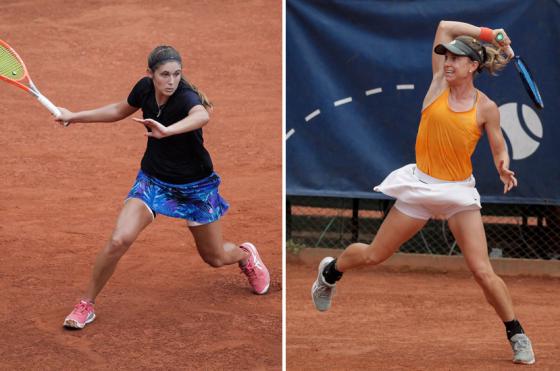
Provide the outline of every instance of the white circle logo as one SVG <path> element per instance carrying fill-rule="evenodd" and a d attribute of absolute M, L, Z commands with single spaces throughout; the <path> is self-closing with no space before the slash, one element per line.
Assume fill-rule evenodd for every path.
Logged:
<path fill-rule="evenodd" d="M 538 148 L 541 143 L 529 136 L 522 124 L 518 115 L 517 103 L 508 103 L 499 107 L 500 115 L 500 125 L 509 141 L 512 147 L 510 152 L 513 160 L 520 160 L 531 156 Z M 522 105 L 521 110 L 522 118 L 527 128 L 534 137 L 543 138 L 543 126 L 537 114 L 533 109 L 526 105 Z"/>

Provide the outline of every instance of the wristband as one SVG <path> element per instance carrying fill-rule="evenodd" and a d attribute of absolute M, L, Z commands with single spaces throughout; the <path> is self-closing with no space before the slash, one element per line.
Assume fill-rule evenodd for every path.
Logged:
<path fill-rule="evenodd" d="M 480 27 L 480 31 L 479 40 L 489 43 L 492 43 L 494 39 L 493 34 L 493 30 L 489 28 L 485 27 Z"/>

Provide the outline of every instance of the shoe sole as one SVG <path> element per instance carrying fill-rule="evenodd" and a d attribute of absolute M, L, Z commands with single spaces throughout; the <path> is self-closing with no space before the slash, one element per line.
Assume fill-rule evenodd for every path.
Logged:
<path fill-rule="evenodd" d="M 246 242 L 240 245 L 244 247 L 251 251 L 257 258 L 265 269 L 266 269 L 268 277 L 268 281 L 269 281 L 265 288 L 261 291 L 257 291 L 253 288 L 253 292 L 258 295 L 262 295 L 266 294 L 269 290 L 270 284 L 270 276 L 268 268 L 266 266 L 260 257 L 260 256 L 257 249 L 256 248 L 253 244 L 249 242 Z"/>
<path fill-rule="evenodd" d="M 534 360 L 528 362 L 522 361 L 513 361 L 514 364 L 520 364 L 531 365 L 535 363 L 535 359 L 532 359 Z"/>
<path fill-rule="evenodd" d="M 263 291 L 259 292 L 255 290 L 253 290 L 254 293 L 258 295 L 262 295 L 266 294 L 269 290 L 269 288 L 270 284 L 268 284 Z"/>
<path fill-rule="evenodd" d="M 320 279 L 321 279 L 321 275 L 324 268 L 329 263 L 335 259 L 331 257 L 326 257 L 324 258 L 323 258 L 319 265 L 318 269 L 318 273 L 316 281 L 314 282 L 311 290 L 311 294 L 312 300 L 314 305 L 317 310 L 322 312 L 326 311 L 331 308 L 330 307 L 323 309 L 318 307 L 315 303 L 315 299 L 313 295 L 314 290 L 315 292 L 315 287 L 317 286 Z"/>
<path fill-rule="evenodd" d="M 93 314 L 93 317 L 85 322 L 86 323 L 80 323 L 75 320 L 69 319 L 65 319 L 63 326 L 69 328 L 83 329 L 85 326 L 85 325 L 90 323 L 94 321 L 97 315 Z"/>

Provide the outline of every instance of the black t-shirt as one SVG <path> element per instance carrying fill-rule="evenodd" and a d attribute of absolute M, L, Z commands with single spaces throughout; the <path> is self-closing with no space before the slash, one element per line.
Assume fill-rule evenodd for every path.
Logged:
<path fill-rule="evenodd" d="M 148 137 L 147 147 L 141 163 L 142 170 L 149 175 L 168 183 L 181 184 L 192 182 L 208 176 L 213 172 L 212 162 L 209 154 L 203 145 L 202 128 L 197 130 L 160 139 Z M 130 93 L 127 100 L 129 105 L 142 109 L 144 119 L 150 118 L 157 121 L 167 127 L 185 118 L 192 107 L 202 104 L 199 96 L 182 81 L 174 93 L 160 109 L 157 104 L 155 97 L 155 89 L 151 78 L 145 77 L 138 81 Z"/>

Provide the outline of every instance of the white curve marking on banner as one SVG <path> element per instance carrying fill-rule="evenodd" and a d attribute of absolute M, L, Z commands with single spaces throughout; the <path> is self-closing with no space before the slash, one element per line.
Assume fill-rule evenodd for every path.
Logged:
<path fill-rule="evenodd" d="M 338 106 L 352 102 L 352 97 L 346 97 L 348 98 L 341 99 L 334 102 L 334 105 L 335 107 Z"/>
<path fill-rule="evenodd" d="M 400 85 L 396 85 L 396 89 L 399 90 L 414 90 L 415 87 L 414 84 L 398 84 Z"/>
<path fill-rule="evenodd" d="M 413 84 L 396 84 L 396 90 L 415 90 L 415 85 Z M 352 102 L 352 97 L 347 97 L 333 102 L 334 106 L 336 107 Z M 365 95 L 367 96 L 382 93 L 383 89 L 380 87 L 371 89 L 365 91 Z M 305 117 L 305 121 L 308 122 L 312 119 L 319 115 L 322 112 L 318 109 L 309 114 Z M 286 140 L 294 133 L 290 131 L 287 134 Z"/>
<path fill-rule="evenodd" d="M 543 127 L 541 122 L 536 112 L 526 105 L 522 105 L 522 114 L 528 129 L 536 136 L 539 138 L 543 138 Z"/>
<path fill-rule="evenodd" d="M 540 147 L 540 142 L 535 140 L 528 135 L 521 123 L 517 108 L 518 102 L 510 102 L 499 107 L 500 115 L 500 125 L 506 138 L 508 138 L 511 146 L 511 156 L 512 160 L 522 160 L 532 155 Z M 537 137 L 542 138 L 542 123 L 536 113 L 529 107 L 523 104 L 521 113 L 528 129 Z"/>
<path fill-rule="evenodd" d="M 377 88 L 368 90 L 365 91 L 365 95 L 367 96 L 380 93 L 382 92 L 382 88 L 381 87 Z"/>
<path fill-rule="evenodd" d="M 295 133 L 295 129 L 291 128 L 293 129 L 290 129 L 286 135 L 285 140 L 286 141 Z"/>
<path fill-rule="evenodd" d="M 305 117 L 305 121 L 308 122 L 312 119 L 320 114 L 320 110 L 318 109 L 309 114 Z"/>

